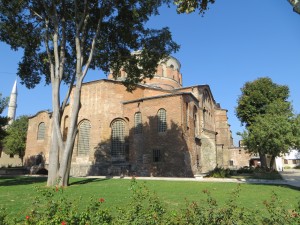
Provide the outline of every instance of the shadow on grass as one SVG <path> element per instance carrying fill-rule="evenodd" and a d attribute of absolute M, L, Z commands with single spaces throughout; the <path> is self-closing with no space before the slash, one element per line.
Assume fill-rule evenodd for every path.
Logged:
<path fill-rule="evenodd" d="M 72 178 L 70 181 L 70 182 L 69 186 L 76 185 L 81 185 L 95 182 L 104 181 L 111 179 L 109 178 Z M 72 179 L 77 179 L 74 181 L 72 181 Z M 79 179 L 81 180 L 76 180 Z"/>
<path fill-rule="evenodd" d="M 0 186 L 8 186 L 25 185 L 29 185 L 34 184 L 43 183 L 47 181 L 47 177 L 37 177 L 19 176 L 1 176 L 0 179 Z"/>
<path fill-rule="evenodd" d="M 261 183 L 247 182 L 246 180 L 245 184 L 250 185 L 256 185 L 271 186 L 275 186 L 279 187 L 288 188 L 293 190 L 300 191 L 300 187 L 295 186 L 288 184 L 284 184 L 268 183 Z"/>

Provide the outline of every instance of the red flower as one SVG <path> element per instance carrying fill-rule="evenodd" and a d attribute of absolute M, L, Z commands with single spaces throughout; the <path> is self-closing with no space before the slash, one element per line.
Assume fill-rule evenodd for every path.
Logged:
<path fill-rule="evenodd" d="M 100 202 L 102 203 L 106 200 L 104 198 L 100 198 L 99 201 Z"/>
<path fill-rule="evenodd" d="M 30 216 L 27 215 L 26 218 L 26 220 L 29 220 Z"/>
<path fill-rule="evenodd" d="M 61 225 L 67 225 L 67 224 L 64 220 L 63 222 L 62 220 Z"/>

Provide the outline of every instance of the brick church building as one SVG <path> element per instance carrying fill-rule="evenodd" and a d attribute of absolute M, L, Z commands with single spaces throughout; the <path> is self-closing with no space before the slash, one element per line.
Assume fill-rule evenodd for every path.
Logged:
<path fill-rule="evenodd" d="M 127 74 L 123 71 L 115 81 L 111 75 L 106 79 L 84 83 L 82 87 L 81 104 L 78 121 L 78 132 L 74 146 L 71 170 L 71 175 L 81 176 L 90 175 L 126 175 L 180 177 L 192 177 L 209 171 L 218 166 L 228 167 L 230 163 L 230 149 L 233 144 L 230 128 L 227 119 L 227 110 L 221 108 L 219 104 L 215 102 L 213 95 L 208 85 L 197 85 L 186 87 L 182 87 L 182 76 L 180 72 L 180 62 L 173 57 L 159 64 L 154 78 L 138 85 L 136 90 L 131 93 L 127 91 L 121 82 Z M 51 113 L 47 111 L 41 111 L 29 119 L 29 123 L 25 158 L 29 164 L 31 159 L 39 155 L 47 168 L 51 138 Z M 68 129 L 69 111 L 68 105 L 61 120 L 63 132 L 65 135 Z"/>

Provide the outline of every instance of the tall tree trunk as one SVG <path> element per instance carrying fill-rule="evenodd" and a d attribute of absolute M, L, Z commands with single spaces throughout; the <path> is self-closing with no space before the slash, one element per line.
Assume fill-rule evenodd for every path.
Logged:
<path fill-rule="evenodd" d="M 272 155 L 270 162 L 270 168 L 272 171 L 273 168 L 276 156 L 274 155 Z"/>
<path fill-rule="evenodd" d="M 57 141 L 56 131 L 54 129 L 54 125 L 52 125 L 51 143 L 49 155 L 49 160 L 48 173 L 47 186 L 53 186 L 57 184 L 57 180 L 59 165 L 59 149 Z"/>
<path fill-rule="evenodd" d="M 59 172 L 60 180 L 60 186 L 66 186 L 68 185 L 71 162 L 72 153 L 77 130 L 77 125 L 78 115 L 80 108 L 80 97 L 81 91 L 82 79 L 77 79 L 76 85 L 74 89 L 73 90 L 73 95 L 72 102 L 70 105 L 72 106 L 68 133 L 64 151 L 60 166 Z"/>
<path fill-rule="evenodd" d="M 52 105 L 53 109 L 52 116 L 52 127 L 51 140 L 51 144 L 49 154 L 49 162 L 48 175 L 47 186 L 52 186 L 56 185 L 58 180 L 59 160 L 59 151 L 63 149 L 59 147 L 59 139 L 58 135 L 60 134 L 60 125 L 58 128 L 56 124 L 60 124 L 61 120 L 60 103 L 60 82 L 58 78 L 57 78 L 52 81 Z"/>
<path fill-rule="evenodd" d="M 259 153 L 261 165 L 262 168 L 266 169 L 267 167 L 266 155 L 263 153 Z"/>

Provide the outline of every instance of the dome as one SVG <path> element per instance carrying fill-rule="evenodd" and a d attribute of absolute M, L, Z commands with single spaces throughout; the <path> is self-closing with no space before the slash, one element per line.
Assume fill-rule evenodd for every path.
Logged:
<path fill-rule="evenodd" d="M 180 72 L 181 65 L 179 61 L 174 57 L 170 55 L 167 59 L 161 60 L 158 64 L 156 71 L 152 79 L 148 79 L 148 78 L 144 80 L 146 86 L 157 88 L 170 90 L 183 87 L 182 86 L 182 76 Z M 127 74 L 123 71 L 121 70 L 119 75 L 116 80 L 122 80 L 126 79 Z M 111 73 L 108 78 L 109 79 L 113 79 L 113 77 Z M 138 54 L 138 52 L 134 52 L 133 54 Z"/>

